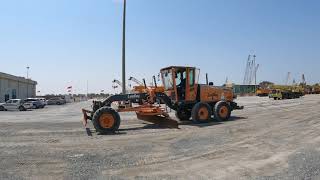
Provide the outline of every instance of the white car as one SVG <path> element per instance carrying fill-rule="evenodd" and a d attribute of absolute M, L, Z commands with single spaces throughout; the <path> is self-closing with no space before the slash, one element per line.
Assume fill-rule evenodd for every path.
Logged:
<path fill-rule="evenodd" d="M 29 109 L 33 108 L 33 103 L 31 102 L 24 102 L 23 100 L 19 99 L 11 99 L 9 100 L 5 103 L 0 103 L 0 111 L 14 110 L 27 111 L 25 110 Z"/>

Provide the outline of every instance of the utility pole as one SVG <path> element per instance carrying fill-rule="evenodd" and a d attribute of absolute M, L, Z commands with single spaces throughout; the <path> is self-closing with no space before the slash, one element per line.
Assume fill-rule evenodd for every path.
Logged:
<path fill-rule="evenodd" d="M 87 92 L 87 98 L 88 100 L 88 95 L 89 83 L 87 79 L 87 90 L 86 88 Z"/>
<path fill-rule="evenodd" d="M 123 6 L 123 29 L 122 46 L 122 93 L 125 94 L 126 92 L 126 78 L 125 61 L 125 34 L 126 18 L 126 0 L 124 0 L 123 3 L 124 3 Z"/>
<path fill-rule="evenodd" d="M 30 67 L 29 66 L 25 67 L 27 68 L 27 80 L 29 77 L 29 71 Z"/>
<path fill-rule="evenodd" d="M 29 66 L 25 67 L 27 68 L 27 97 L 25 98 L 28 98 L 29 94 L 29 71 L 30 67 Z"/>

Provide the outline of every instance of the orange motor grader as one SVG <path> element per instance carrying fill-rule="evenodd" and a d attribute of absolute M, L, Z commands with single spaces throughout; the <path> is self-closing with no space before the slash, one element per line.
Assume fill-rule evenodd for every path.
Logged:
<path fill-rule="evenodd" d="M 181 121 L 186 121 L 191 119 L 194 123 L 201 123 L 211 121 L 212 114 L 216 120 L 221 121 L 230 119 L 231 111 L 244 108 L 239 106 L 233 101 L 236 97 L 230 88 L 213 86 L 205 84 L 198 84 L 199 74 L 200 70 L 194 67 L 170 66 L 160 70 L 162 81 L 164 88 L 164 92 L 160 92 L 156 90 L 157 87 L 151 88 L 147 88 L 147 92 L 139 93 L 114 95 L 109 97 L 103 101 L 93 101 L 92 110 L 82 110 L 84 115 L 84 125 L 87 126 L 87 119 L 91 120 L 96 131 L 100 133 L 107 133 L 117 131 L 121 122 L 119 112 L 136 112 L 138 120 L 139 119 L 166 126 L 178 126 L 177 122 L 171 119 L 165 109 L 160 105 L 160 101 L 164 102 L 168 107 L 176 111 L 176 117 Z M 114 108 L 110 105 L 114 102 L 124 102 L 122 101 L 142 102 L 142 104 L 130 107 L 122 107 L 120 106 Z"/>

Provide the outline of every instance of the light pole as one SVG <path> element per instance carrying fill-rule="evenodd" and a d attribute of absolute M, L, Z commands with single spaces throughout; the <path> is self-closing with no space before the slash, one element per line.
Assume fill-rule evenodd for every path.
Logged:
<path fill-rule="evenodd" d="M 27 68 L 27 80 L 29 77 L 29 71 L 30 67 L 29 66 L 25 67 Z"/>
<path fill-rule="evenodd" d="M 87 98 L 88 100 L 88 96 L 89 92 L 88 94 L 89 88 L 89 81 L 87 79 Z"/>
<path fill-rule="evenodd" d="M 124 0 L 123 11 L 123 29 L 122 46 L 122 93 L 125 94 L 126 92 L 126 78 L 125 61 L 125 33 L 126 17 L 126 0 Z"/>
<path fill-rule="evenodd" d="M 29 94 L 29 71 L 30 67 L 29 66 L 25 67 L 27 68 L 27 97 L 25 98 L 28 98 Z"/>

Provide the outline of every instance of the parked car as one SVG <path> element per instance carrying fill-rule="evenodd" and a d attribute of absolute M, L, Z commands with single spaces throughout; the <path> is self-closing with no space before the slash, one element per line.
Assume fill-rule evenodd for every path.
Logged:
<path fill-rule="evenodd" d="M 38 98 L 43 104 L 45 107 L 47 104 L 47 100 L 44 98 Z"/>
<path fill-rule="evenodd" d="M 47 100 L 47 104 L 50 105 L 59 105 L 66 104 L 66 100 L 62 98 L 58 97 L 53 97 L 55 98 L 49 98 L 51 99 Z"/>
<path fill-rule="evenodd" d="M 42 109 L 43 108 L 47 105 L 46 99 L 44 98 L 35 98 L 40 101 Z"/>
<path fill-rule="evenodd" d="M 27 102 L 29 102 L 33 104 L 33 108 L 36 109 L 43 108 L 46 106 L 44 104 L 40 99 L 36 98 L 28 98 L 24 101 Z"/>
<path fill-rule="evenodd" d="M 20 99 L 11 99 L 9 100 L 5 103 L 0 103 L 0 111 L 15 110 L 26 111 L 28 109 L 32 109 L 33 105 L 34 104 L 30 102 L 26 102 Z"/>

